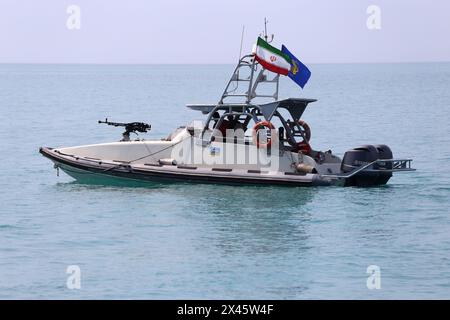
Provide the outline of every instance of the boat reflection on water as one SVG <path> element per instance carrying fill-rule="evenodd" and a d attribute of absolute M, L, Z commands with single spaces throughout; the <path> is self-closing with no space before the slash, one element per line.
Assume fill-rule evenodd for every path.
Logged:
<path fill-rule="evenodd" d="M 211 243 L 225 255 L 244 250 L 251 254 L 278 254 L 282 251 L 292 249 L 292 243 L 295 243 L 295 250 L 303 250 L 308 248 L 307 241 L 307 222 L 311 220 L 312 212 L 308 204 L 312 202 L 319 189 L 300 187 L 295 188 L 271 186 L 236 186 L 197 184 L 193 186 L 186 183 L 174 184 L 152 184 L 136 182 L 132 186 L 128 180 L 123 188 L 118 179 L 106 181 L 104 185 L 98 184 L 99 180 L 95 178 L 95 183 L 89 184 L 74 181 L 67 183 L 60 183 L 56 186 L 70 193 L 80 192 L 95 199 L 99 196 L 94 193 L 100 193 L 102 199 L 114 199 L 118 201 L 122 198 L 129 200 L 130 192 L 142 203 L 140 217 L 145 216 L 148 223 L 153 224 L 148 217 L 164 215 L 170 216 L 176 221 L 171 221 L 170 225 L 175 226 L 180 224 L 194 232 L 190 232 L 190 237 L 201 237 L 194 242 L 201 246 L 207 245 L 199 250 L 210 248 Z M 137 219 L 131 212 L 130 221 Z M 163 203 L 166 199 L 170 199 L 171 203 Z M 170 213 L 164 210 L 170 207 Z"/>
<path fill-rule="evenodd" d="M 297 188 L 275 187 L 244 187 L 216 186 L 212 188 L 206 185 L 191 188 L 173 187 L 173 191 L 184 199 L 183 203 L 185 219 L 189 219 L 193 224 L 200 219 L 202 225 L 208 226 L 208 231 L 202 235 L 207 242 L 199 242 L 203 247 L 203 243 L 212 243 L 225 255 L 232 254 L 238 251 L 250 254 L 279 254 L 284 251 L 292 249 L 303 251 L 308 248 L 307 222 L 311 219 L 311 212 L 307 205 L 313 200 L 315 193 L 314 189 L 301 187 Z"/>

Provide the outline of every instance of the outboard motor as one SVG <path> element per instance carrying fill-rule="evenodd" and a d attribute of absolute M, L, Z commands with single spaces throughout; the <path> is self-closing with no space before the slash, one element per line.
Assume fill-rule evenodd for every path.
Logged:
<path fill-rule="evenodd" d="M 346 152 L 341 163 L 341 171 L 344 173 L 348 173 L 360 167 L 370 163 L 378 159 L 392 159 L 392 151 L 387 145 L 363 145 Z M 345 186 L 371 186 L 375 185 L 386 184 L 392 175 L 392 172 L 379 172 L 363 171 L 347 179 L 346 178 Z M 381 169 L 392 169 L 392 162 L 387 162 L 385 163 L 375 164 L 372 169 L 378 170 Z"/>
<path fill-rule="evenodd" d="M 378 159 L 393 159 L 393 154 L 390 148 L 386 145 L 375 145 L 376 150 L 377 148 L 378 154 Z M 392 176 L 392 172 L 385 172 L 387 173 L 382 172 L 384 173 L 379 173 L 377 184 L 386 184 L 388 181 Z M 374 169 L 388 169 L 388 170 L 392 169 L 392 162 L 388 162 L 384 163 L 377 163 L 374 167 Z"/>

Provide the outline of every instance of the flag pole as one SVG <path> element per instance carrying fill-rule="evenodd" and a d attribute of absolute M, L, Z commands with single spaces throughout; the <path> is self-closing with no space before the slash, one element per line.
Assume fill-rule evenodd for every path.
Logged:
<path fill-rule="evenodd" d="M 247 99 L 246 103 L 249 104 L 252 98 L 252 87 L 254 74 L 255 68 L 255 62 L 256 60 L 254 56 L 252 59 L 251 71 L 249 85 L 247 95 Z"/>

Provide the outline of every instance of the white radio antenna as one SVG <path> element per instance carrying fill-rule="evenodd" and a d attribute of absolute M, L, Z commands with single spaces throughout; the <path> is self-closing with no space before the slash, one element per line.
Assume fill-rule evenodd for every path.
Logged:
<path fill-rule="evenodd" d="M 272 42 L 274 38 L 274 34 L 272 34 L 270 40 L 268 39 L 267 28 L 267 23 L 269 22 L 266 18 L 265 16 L 264 21 L 264 30 L 263 35 L 265 39 L 265 40 L 267 43 L 271 43 Z"/>
<path fill-rule="evenodd" d="M 243 25 L 242 28 L 241 40 L 240 45 L 240 50 L 239 57 L 237 58 L 241 59 L 242 52 L 243 42 L 245 27 L 245 25 Z"/>

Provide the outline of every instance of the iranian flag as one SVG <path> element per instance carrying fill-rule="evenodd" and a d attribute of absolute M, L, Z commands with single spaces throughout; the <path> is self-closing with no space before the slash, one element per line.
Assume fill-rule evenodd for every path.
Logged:
<path fill-rule="evenodd" d="M 291 67 L 291 60 L 289 56 L 266 42 L 262 38 L 258 37 L 258 41 L 254 50 L 255 58 L 264 68 L 272 72 L 287 76 Z"/>

